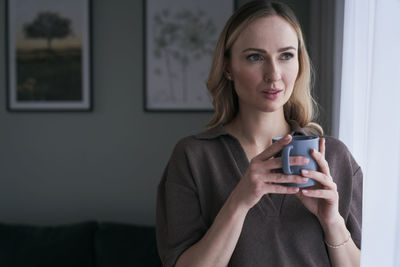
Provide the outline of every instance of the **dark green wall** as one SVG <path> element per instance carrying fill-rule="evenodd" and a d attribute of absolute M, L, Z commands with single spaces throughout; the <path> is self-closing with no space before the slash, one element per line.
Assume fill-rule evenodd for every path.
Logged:
<path fill-rule="evenodd" d="M 74 113 L 11 113 L 6 111 L 5 54 L 5 19 L 0 20 L 0 90 L 0 222 L 13 222 L 42 224 L 65 223 L 90 219 L 146 224 L 154 224 L 156 187 L 174 145 L 181 137 L 200 131 L 210 118 L 212 113 L 148 113 L 143 111 L 143 24 L 142 1 L 106 0 L 93 0 L 93 33 L 92 37 L 94 110 L 90 112 Z M 294 1 L 285 1 L 296 9 L 307 34 L 309 28 L 309 1 Z M 0 0 L 0 11 L 4 14 L 5 0 Z"/>
<path fill-rule="evenodd" d="M 0 20 L 0 82 L 0 174 L 0 221 L 6 222 L 49 223 L 59 223 L 89 219 L 109 220 L 135 223 L 154 224 L 156 187 L 168 158 L 174 145 L 179 138 L 200 131 L 210 118 L 211 113 L 148 113 L 143 111 L 143 86 L 142 1 L 123 1 L 93 0 L 93 77 L 94 111 L 85 113 L 10 113 L 6 111 L 5 86 L 5 19 Z M 6 0 L 0 0 L 0 12 L 4 12 Z"/>

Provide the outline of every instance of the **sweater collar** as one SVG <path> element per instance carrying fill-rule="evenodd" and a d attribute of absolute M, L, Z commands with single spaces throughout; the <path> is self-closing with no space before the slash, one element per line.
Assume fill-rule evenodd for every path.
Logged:
<path fill-rule="evenodd" d="M 203 132 L 196 135 L 194 136 L 198 139 L 215 139 L 221 136 L 228 135 L 230 135 L 224 128 L 222 124 L 219 125 L 213 128 L 207 130 Z M 288 121 L 288 122 L 291 129 L 291 135 L 311 135 L 305 129 L 300 127 L 300 126 L 296 121 L 292 120 Z"/>

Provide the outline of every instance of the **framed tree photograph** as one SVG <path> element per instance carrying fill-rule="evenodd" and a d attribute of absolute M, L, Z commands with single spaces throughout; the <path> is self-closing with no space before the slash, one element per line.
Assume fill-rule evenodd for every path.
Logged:
<path fill-rule="evenodd" d="M 145 90 L 144 95 L 144 105 L 146 111 L 211 111 L 213 107 L 206 87 L 206 83 L 211 65 L 212 55 L 219 35 L 225 23 L 235 8 L 235 0 L 205 0 L 201 1 L 189 0 L 144 0 L 145 19 L 144 28 L 144 60 L 145 64 L 144 75 Z"/>
<path fill-rule="evenodd" d="M 91 110 L 91 95 L 90 18 L 90 0 L 6 0 L 7 36 L 7 106 L 10 111 L 85 111 Z"/>

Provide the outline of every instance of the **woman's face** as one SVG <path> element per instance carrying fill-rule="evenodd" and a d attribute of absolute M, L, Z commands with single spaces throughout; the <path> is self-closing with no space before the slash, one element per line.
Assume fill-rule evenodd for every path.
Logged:
<path fill-rule="evenodd" d="M 299 71 L 298 54 L 298 40 L 296 32 L 289 23 L 279 16 L 271 16 L 258 19 L 245 28 L 234 43 L 231 49 L 231 56 L 226 69 L 227 74 L 233 81 L 235 90 L 239 99 L 239 106 L 241 110 L 255 110 L 266 112 L 283 111 L 283 106 L 291 96 L 296 79 Z"/>

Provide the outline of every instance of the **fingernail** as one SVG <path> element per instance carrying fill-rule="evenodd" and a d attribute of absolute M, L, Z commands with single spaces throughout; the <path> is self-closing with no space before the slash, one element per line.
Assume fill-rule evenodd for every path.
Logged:
<path fill-rule="evenodd" d="M 290 139 L 290 135 L 286 135 L 284 138 L 284 140 L 289 140 Z"/>
<path fill-rule="evenodd" d="M 302 190 L 303 193 L 306 194 L 308 193 L 308 190 Z"/>
<path fill-rule="evenodd" d="M 308 180 L 308 178 L 302 178 L 303 183 L 304 182 L 307 182 Z"/>
<path fill-rule="evenodd" d="M 308 174 L 310 172 L 308 171 L 303 169 L 302 172 L 304 174 Z"/>

